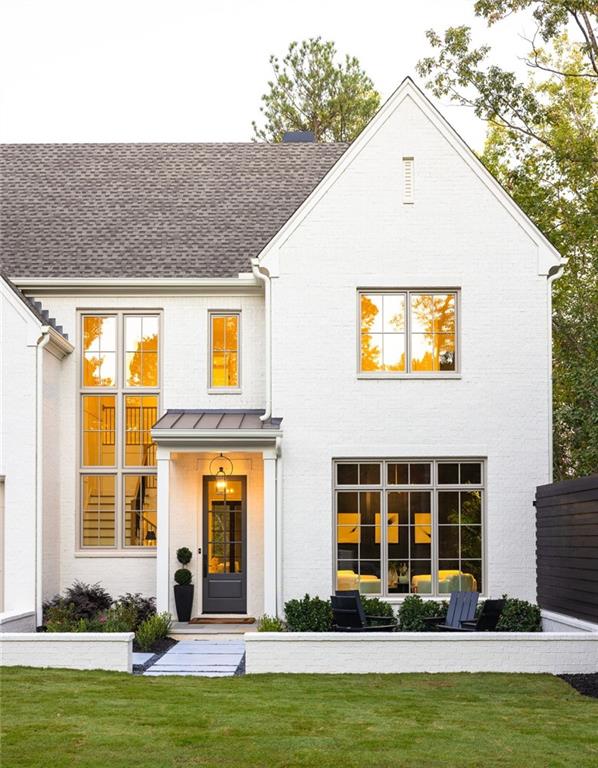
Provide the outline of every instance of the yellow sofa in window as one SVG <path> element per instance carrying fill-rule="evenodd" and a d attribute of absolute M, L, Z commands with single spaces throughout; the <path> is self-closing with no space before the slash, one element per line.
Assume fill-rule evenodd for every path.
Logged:
<path fill-rule="evenodd" d="M 337 591 L 358 590 L 363 594 L 380 594 L 381 590 L 381 581 L 377 576 L 371 575 L 360 575 L 351 570 L 337 570 Z"/>
<path fill-rule="evenodd" d="M 477 591 L 478 589 L 476 578 L 471 574 L 462 572 L 458 570 L 440 570 L 438 573 L 438 592 L 442 594 L 449 593 L 455 591 Z M 431 594 L 432 590 L 431 575 L 426 574 L 412 576 L 412 592 L 419 594 Z"/>

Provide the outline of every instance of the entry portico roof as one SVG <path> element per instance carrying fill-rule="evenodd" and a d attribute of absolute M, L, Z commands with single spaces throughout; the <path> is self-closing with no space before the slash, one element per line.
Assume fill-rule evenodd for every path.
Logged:
<path fill-rule="evenodd" d="M 156 443 L 172 443 L 181 440 L 186 442 L 191 441 L 220 440 L 227 437 L 236 440 L 272 440 L 282 434 L 281 429 L 282 418 L 271 417 L 263 421 L 259 418 L 266 412 L 262 409 L 168 409 L 164 415 L 155 423 L 151 431 L 152 437 Z"/>

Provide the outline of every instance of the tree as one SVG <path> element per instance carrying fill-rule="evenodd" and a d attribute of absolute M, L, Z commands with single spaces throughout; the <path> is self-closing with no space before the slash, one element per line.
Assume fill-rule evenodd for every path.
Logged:
<path fill-rule="evenodd" d="M 513 73 L 485 63 L 490 50 L 487 46 L 472 49 L 470 30 L 465 27 L 449 28 L 442 37 L 430 30 L 426 36 L 439 55 L 421 60 L 417 67 L 436 96 L 449 96 L 453 101 L 473 108 L 476 115 L 488 122 L 487 138 L 482 160 L 535 223 L 569 261 L 562 277 L 553 285 L 554 475 L 559 479 L 598 472 L 598 227 L 598 188 L 595 181 L 598 164 L 598 125 L 596 99 L 598 92 L 598 50 L 594 28 L 598 20 L 598 7 L 595 2 L 535 2 L 531 0 L 480 0 L 474 4 L 476 12 L 491 24 L 518 10 L 532 9 L 537 29 L 529 43 L 529 81 L 521 83 Z M 571 41 L 567 35 L 567 27 L 580 30 L 580 39 Z"/>
<path fill-rule="evenodd" d="M 322 41 L 319 36 L 299 43 L 292 42 L 282 64 L 274 54 L 270 59 L 275 78 L 268 82 L 269 91 L 262 96 L 263 105 L 260 109 L 265 119 L 265 125 L 260 129 L 253 120 L 254 139 L 280 143 L 285 132 L 294 130 L 314 132 L 316 141 L 329 141 L 350 142 L 355 138 L 376 112 L 380 104 L 380 97 L 371 80 L 362 69 L 357 58 L 346 55 L 341 63 L 335 63 L 336 51 L 335 44 L 330 41 Z"/>

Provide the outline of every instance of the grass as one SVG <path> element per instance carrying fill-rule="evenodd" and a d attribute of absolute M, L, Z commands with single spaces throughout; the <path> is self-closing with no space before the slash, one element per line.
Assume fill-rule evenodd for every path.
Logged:
<path fill-rule="evenodd" d="M 428 768 L 432 766 L 468 768 L 476 766 L 540 768 L 598 766 L 598 701 L 580 695 L 561 680 L 552 676 L 480 674 L 326 676 L 276 675 L 220 679 L 184 678 L 146 678 L 117 673 L 5 668 L 1 670 L 2 768 L 44 766 L 78 768 L 169 767 L 270 768 L 316 766 L 323 768 Z"/>

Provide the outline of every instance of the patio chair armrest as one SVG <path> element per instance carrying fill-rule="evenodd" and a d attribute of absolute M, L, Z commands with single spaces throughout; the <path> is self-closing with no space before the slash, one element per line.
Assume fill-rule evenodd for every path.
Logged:
<path fill-rule="evenodd" d="M 468 628 L 475 628 L 477 624 L 477 620 L 463 620 L 460 622 L 461 626 L 461 627 Z"/>
<path fill-rule="evenodd" d="M 366 619 L 369 621 L 381 621 L 385 623 L 390 623 L 395 622 L 396 624 L 396 618 L 391 617 L 387 616 L 378 616 L 366 614 Z"/>
<path fill-rule="evenodd" d="M 433 617 L 424 617 L 423 620 L 424 624 L 428 625 L 435 626 L 443 622 L 446 617 L 444 616 L 435 616 Z"/>

